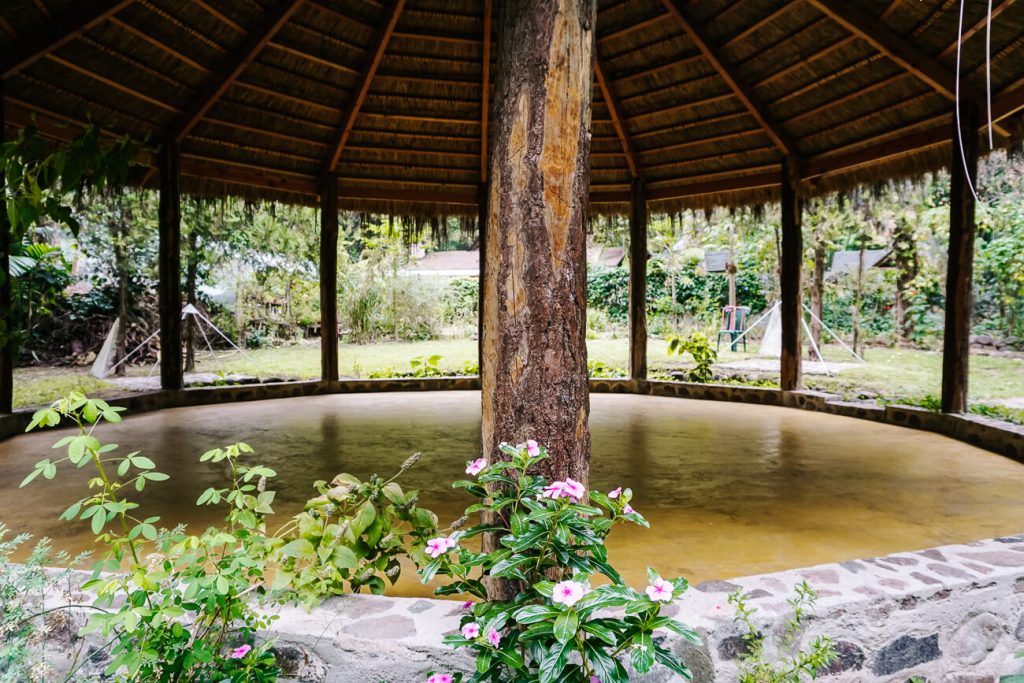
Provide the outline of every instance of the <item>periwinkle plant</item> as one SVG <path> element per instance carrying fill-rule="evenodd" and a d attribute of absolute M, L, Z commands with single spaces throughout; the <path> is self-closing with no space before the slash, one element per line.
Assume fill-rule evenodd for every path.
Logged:
<path fill-rule="evenodd" d="M 435 559 L 420 571 L 424 583 L 441 574 L 453 580 L 434 591 L 440 595 L 468 594 L 480 600 L 466 603 L 459 633 L 445 636 L 446 644 L 474 651 L 477 669 L 468 680 L 476 682 L 521 683 L 619 683 L 628 681 L 627 659 L 636 673 L 647 673 L 657 663 L 688 679 L 691 673 L 675 654 L 654 638 L 657 631 L 673 632 L 692 642 L 699 642 L 699 635 L 681 623 L 661 614 L 662 608 L 687 590 L 685 578 L 663 579 L 652 569 L 648 570 L 649 585 L 641 592 L 629 586 L 609 563 L 605 541 L 614 526 L 622 522 L 650 526 L 630 505 L 632 490 L 618 488 L 606 494 L 590 490 L 588 505 L 584 485 L 571 479 L 551 482 L 530 472 L 535 465 L 549 456 L 546 449 L 531 441 L 519 446 L 502 445 L 500 451 L 506 459 L 487 464 L 482 458 L 468 463 L 467 472 L 477 480 L 458 480 L 452 485 L 481 500 L 465 509 L 467 515 L 485 511 L 489 521 L 446 537 L 432 539 L 426 551 Z M 514 581 L 520 590 L 512 601 L 489 600 L 483 577 Z M 478 553 L 465 547 L 464 540 L 487 533 L 498 535 L 498 550 Z M 431 673 L 431 683 L 462 682 L 463 674 Z M 597 576 L 608 582 L 595 585 Z"/>

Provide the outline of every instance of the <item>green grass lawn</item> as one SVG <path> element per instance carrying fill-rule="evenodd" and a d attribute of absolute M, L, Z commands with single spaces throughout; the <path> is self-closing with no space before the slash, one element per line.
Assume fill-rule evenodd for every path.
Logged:
<path fill-rule="evenodd" d="M 805 385 L 809 388 L 837 393 L 851 397 L 865 391 L 894 400 L 919 400 L 939 394 L 941 378 L 941 354 L 933 351 L 869 348 L 866 366 L 846 370 L 834 376 L 805 375 Z M 348 377 L 365 378 L 375 371 L 409 372 L 411 357 L 441 355 L 439 366 L 449 372 L 462 372 L 467 362 L 476 362 L 477 346 L 476 340 L 434 340 L 417 342 L 389 342 L 363 345 L 341 344 L 339 358 L 341 375 Z M 201 355 L 198 367 L 199 371 L 250 374 L 265 378 L 312 379 L 319 377 L 320 347 L 315 341 L 296 345 L 247 351 L 247 358 L 236 353 L 214 360 Z M 100 396 L 123 394 L 125 390 L 110 382 L 98 380 L 88 375 L 88 368 L 23 368 L 15 372 L 15 406 L 22 407 L 44 404 L 74 389 Z M 1024 360 L 976 355 L 970 361 L 970 385 L 972 401 L 980 402 L 1024 396 Z M 588 357 L 611 368 L 625 368 L 627 361 L 626 339 L 594 339 L 588 341 Z M 668 356 L 663 340 L 651 340 L 648 347 L 650 367 L 656 371 L 682 366 L 680 359 Z M 823 352 L 830 361 L 852 360 L 841 348 L 829 346 Z M 719 361 L 741 360 L 754 354 L 733 353 L 724 347 Z M 128 374 L 147 375 L 152 368 L 135 367 Z M 743 373 L 749 376 L 771 378 L 771 374 Z"/>

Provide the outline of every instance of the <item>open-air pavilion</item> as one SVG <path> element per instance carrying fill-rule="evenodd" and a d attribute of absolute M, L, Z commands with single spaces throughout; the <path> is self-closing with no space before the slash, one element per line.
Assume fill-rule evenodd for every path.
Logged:
<path fill-rule="evenodd" d="M 110 131 L 146 140 L 158 150 L 147 156 L 138 182 L 160 188 L 164 202 L 161 224 L 164 349 L 179 346 L 179 193 L 231 194 L 323 206 L 323 380 L 336 380 L 332 251 L 338 209 L 409 215 L 479 215 L 480 230 L 486 233 L 495 95 L 501 13 L 489 2 L 380 1 L 361 3 L 302 0 L 264 3 L 18 0 L 0 9 L 5 130 L 35 122 L 48 137 L 71 136 L 70 122 L 96 121 Z M 950 165 L 963 210 L 951 222 L 950 301 L 942 404 L 950 411 L 964 410 L 972 222 L 970 192 L 962 172 L 974 169 L 986 112 L 986 54 L 990 55 L 992 121 L 995 145 L 1011 145 L 1021 132 L 1024 17 L 1013 1 L 995 4 L 988 51 L 983 7 L 969 7 L 961 27 L 955 3 L 892 1 L 684 2 L 677 0 L 600 1 L 595 32 L 590 140 L 589 213 L 629 213 L 632 244 L 631 378 L 645 378 L 644 310 L 645 222 L 648 212 L 782 200 L 784 223 L 782 285 L 785 328 L 782 389 L 799 387 L 800 197 Z M 166 389 L 181 388 L 181 365 L 176 353 L 163 356 L 162 381 Z M 11 364 L 3 369 L 4 407 L 10 408 Z"/>
<path fill-rule="evenodd" d="M 135 409 L 382 390 L 481 389 L 483 457 L 492 457 L 499 442 L 535 438 L 552 448 L 545 475 L 589 482 L 589 391 L 708 398 L 799 407 L 936 431 L 1024 460 L 1022 433 L 965 418 L 975 225 L 973 186 L 979 157 L 991 148 L 1016 148 L 1024 138 L 1024 2 L 959 3 L 948 0 L 6 0 L 0 7 L 0 128 L 7 137 L 34 123 L 52 141 L 70 141 L 86 121 L 145 143 L 133 183 L 159 190 L 161 392 L 137 398 Z M 948 167 L 951 175 L 946 313 L 940 414 L 896 407 L 868 409 L 801 392 L 802 201 L 807 198 Z M 181 197 L 237 196 L 320 207 L 321 381 L 273 386 L 182 389 Z M 781 390 L 647 381 L 647 216 L 686 209 L 774 203 L 781 205 Z M 337 305 L 338 212 L 345 210 L 424 219 L 459 216 L 475 221 L 480 237 L 480 379 L 339 381 Z M 586 226 L 592 216 L 629 216 L 629 378 L 588 382 L 585 346 Z M 1018 578 L 1020 537 L 967 545 L 935 554 L 853 569 L 836 565 L 820 580 L 872 590 L 898 572 L 904 589 L 928 561 L 926 585 L 953 582 L 980 565 L 997 603 L 998 623 L 1018 618 Z M 887 672 L 886 647 L 905 645 L 904 621 L 916 628 L 939 600 L 914 595 L 893 612 L 892 631 L 876 638 L 874 672 Z M 23 429 L 28 415 L 11 411 L 13 352 L 0 350 L 0 431 L 5 437 Z M 921 481 L 955 498 L 958 477 L 1005 472 L 1008 489 L 1014 463 L 992 462 Z M 942 606 L 971 619 L 980 578 Z M 844 441 L 878 456 L 889 444 L 863 439 L 847 422 Z M 929 469 L 931 450 L 899 461 L 911 475 Z M 778 467 L 789 478 L 779 488 L 801 484 L 801 468 Z M 9 225 L 0 234 L 0 268 L 7 268 Z M 11 311 L 9 280 L 0 287 L 0 312 Z M 687 438 L 681 417 L 671 414 L 677 443 Z M 209 430 L 226 428 L 219 415 L 203 415 Z M 622 428 L 620 452 L 630 451 L 634 433 Z M 323 419 L 324 430 L 339 440 L 337 423 Z M 781 438 L 772 447 L 782 454 L 793 445 Z M 272 434 L 286 455 L 288 434 Z M 837 590 L 830 599 L 864 600 Z M 942 456 L 958 463 L 957 444 Z M 250 412 L 271 418 L 266 404 Z"/>

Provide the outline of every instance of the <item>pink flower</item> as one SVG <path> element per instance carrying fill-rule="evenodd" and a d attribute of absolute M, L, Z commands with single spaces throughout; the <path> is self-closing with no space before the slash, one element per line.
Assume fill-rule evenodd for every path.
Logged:
<path fill-rule="evenodd" d="M 458 542 L 454 537 L 450 536 L 444 539 L 445 545 L 446 550 L 449 550 L 457 548 Z"/>
<path fill-rule="evenodd" d="M 541 495 L 542 498 L 558 499 L 564 494 L 564 482 L 555 481 L 545 487 Z"/>
<path fill-rule="evenodd" d="M 231 651 L 228 658 L 235 659 L 241 659 L 245 657 L 252 649 L 251 645 L 245 644 Z"/>
<path fill-rule="evenodd" d="M 582 483 L 576 481 L 571 478 L 567 477 L 563 483 L 563 494 L 566 495 L 575 501 L 582 499 L 585 493 L 585 488 Z"/>
<path fill-rule="evenodd" d="M 474 602 L 472 601 L 466 601 L 461 605 L 461 609 L 466 610 L 472 609 Z"/>
<path fill-rule="evenodd" d="M 652 601 L 669 602 L 672 600 L 674 588 L 672 584 L 664 579 L 659 577 L 646 588 L 646 593 Z"/>
<path fill-rule="evenodd" d="M 494 647 L 498 647 L 500 643 L 501 637 L 500 633 L 492 627 L 489 630 L 487 634 L 487 642 Z"/>
<path fill-rule="evenodd" d="M 552 601 L 555 603 L 571 606 L 580 600 L 587 592 L 584 584 L 574 581 L 568 580 L 557 583 L 553 588 Z"/>
<path fill-rule="evenodd" d="M 447 674 L 434 674 L 427 678 L 426 683 L 453 683 L 453 677 Z"/>
<path fill-rule="evenodd" d="M 450 538 L 440 537 L 438 538 L 430 539 L 427 544 L 425 553 L 432 558 L 436 559 L 446 553 L 450 550 L 457 546 L 457 542 Z"/>
<path fill-rule="evenodd" d="M 613 499 L 617 499 L 621 495 L 622 491 L 622 487 L 618 487 L 611 491 L 607 494 L 608 498 Z"/>
<path fill-rule="evenodd" d="M 479 458 L 475 460 L 467 462 L 467 466 L 465 471 L 467 475 L 475 476 L 485 468 L 487 464 L 485 458 Z"/>
<path fill-rule="evenodd" d="M 590 681 L 589 683 L 601 683 L 600 679 L 596 676 L 591 676 Z"/>
<path fill-rule="evenodd" d="M 480 636 L 480 625 L 474 622 L 462 626 L 461 632 L 464 638 L 469 639 L 474 639 Z"/>
<path fill-rule="evenodd" d="M 626 504 L 623 509 L 623 514 L 636 514 L 636 511 L 628 504 Z"/>
<path fill-rule="evenodd" d="M 526 448 L 529 456 L 534 457 L 540 454 L 540 448 L 538 444 L 535 440 L 530 439 L 526 441 Z"/>

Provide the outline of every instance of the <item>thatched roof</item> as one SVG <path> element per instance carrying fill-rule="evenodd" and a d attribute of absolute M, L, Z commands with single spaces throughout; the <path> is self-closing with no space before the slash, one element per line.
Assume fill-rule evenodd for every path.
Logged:
<path fill-rule="evenodd" d="M 182 139 L 185 190 L 314 203 L 324 169 L 338 172 L 341 207 L 376 212 L 473 215 L 482 171 L 482 121 L 494 28 L 485 33 L 487 0 L 4 0 L 0 5 L 0 74 L 5 78 L 8 118 L 13 125 L 25 125 L 34 115 L 48 135 L 67 135 L 60 123 L 90 119 L 114 130 L 157 141 L 171 135 Z M 789 153 L 800 160 L 806 195 L 948 164 L 960 2 L 948 0 L 599 0 L 594 96 L 592 206 L 597 213 L 623 210 L 634 174 L 645 180 L 653 210 L 764 201 L 777 191 L 781 160 Z M 997 145 L 1020 135 L 1024 105 L 1024 3 L 996 0 L 991 35 L 993 111 L 998 122 Z M 965 3 L 961 95 L 985 103 L 985 2 Z"/>

